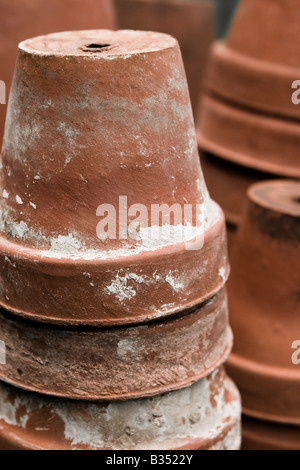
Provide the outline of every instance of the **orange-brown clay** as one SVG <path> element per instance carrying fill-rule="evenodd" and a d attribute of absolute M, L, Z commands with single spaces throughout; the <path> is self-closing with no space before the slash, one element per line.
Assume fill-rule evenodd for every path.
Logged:
<path fill-rule="evenodd" d="M 32 0 L 28 1 L 20 0 L 0 0 L 1 15 L 0 20 L 0 80 L 4 81 L 6 85 L 6 93 L 8 97 L 16 60 L 18 43 L 29 37 L 50 33 L 57 31 L 99 28 L 115 28 L 114 10 L 111 0 L 86 0 L 83 2 L 80 0 Z M 6 112 L 6 105 L 0 105 L 0 147 L 1 149 Z"/>
<path fill-rule="evenodd" d="M 0 450 L 7 450 L 142 450 L 195 450 L 199 449 L 238 450 L 240 445 L 240 398 L 235 386 L 220 369 L 210 376 L 183 390 L 172 392 L 152 398 L 144 398 L 122 402 L 94 403 L 57 399 L 22 391 L 0 383 Z"/>
<path fill-rule="evenodd" d="M 195 116 L 196 116 L 199 103 L 199 95 L 202 89 L 203 76 L 206 69 L 206 64 L 209 48 L 215 36 L 214 17 L 214 9 L 211 1 L 175 0 L 116 0 L 116 10 L 119 27 L 124 28 L 159 31 L 170 34 L 178 40 L 181 49 L 187 77 L 191 99 Z"/>
<path fill-rule="evenodd" d="M 285 118 L 300 119 L 300 107 L 293 104 L 291 97 L 293 92 L 292 83 L 299 78 L 299 59 L 300 9 L 297 0 L 266 0 L 262 2 L 258 0 L 242 0 L 235 16 L 233 24 L 225 42 L 216 42 L 213 48 L 207 81 L 212 92 L 240 107 L 250 108 L 255 111 L 281 116 Z"/>
<path fill-rule="evenodd" d="M 80 328 L 75 329 L 57 328 L 24 321 L 4 313 L 0 313 L 0 337 L 6 346 L 6 365 L 0 365 L 0 378 L 19 387 L 49 395 L 92 400 L 107 399 L 111 400 L 153 395 L 175 389 L 183 388 L 208 375 L 225 361 L 231 349 L 232 343 L 232 335 L 228 323 L 226 294 L 224 290 L 215 297 L 197 309 L 172 318 L 158 321 L 134 327 L 103 329 Z"/>
<path fill-rule="evenodd" d="M 300 107 L 292 102 L 292 96 L 295 91 L 292 85 L 299 75 L 299 64 L 298 39 L 300 32 L 299 19 L 300 13 L 299 4 L 294 0 L 242 0 L 239 7 L 231 29 L 225 42 L 216 42 L 212 48 L 206 80 L 206 97 L 202 101 L 197 128 L 199 146 L 204 150 L 236 163 L 262 171 L 292 178 L 300 176 L 300 167 L 297 152 L 300 142 Z"/>
<path fill-rule="evenodd" d="M 246 415 L 284 423 L 300 425 L 300 367 L 293 358 L 295 340 L 299 340 L 300 288 L 299 266 L 300 262 L 300 182 L 280 180 L 258 183 L 250 187 L 248 194 L 248 206 L 236 240 L 231 259 L 232 265 L 232 275 L 228 284 L 229 296 L 230 317 L 235 336 L 235 343 L 233 353 L 229 358 L 228 371 L 240 388 L 243 401 L 243 410 Z"/>
<path fill-rule="evenodd" d="M 263 421 L 243 416 L 242 421 L 242 450 L 300 450 L 300 428 L 296 426 L 291 426 Z"/>
<path fill-rule="evenodd" d="M 222 211 L 209 197 L 200 167 L 188 89 L 178 43 L 168 35 L 148 32 L 104 30 L 60 33 L 21 42 L 9 107 L 2 156 L 2 169 L 0 175 L 1 201 L 0 272 L 0 303 L 5 309 L 28 318 L 53 323 L 100 325 L 125 324 L 154 319 L 197 306 L 210 298 L 223 287 L 229 272 L 227 257 L 225 226 Z M 195 215 L 191 223 L 160 220 L 157 224 L 141 227 L 134 238 L 130 238 L 128 226 L 121 227 L 120 196 L 127 197 L 127 205 L 142 204 L 151 212 L 152 204 L 179 204 L 181 209 L 187 204 L 200 207 L 200 227 Z M 117 212 L 117 229 L 123 228 L 115 239 L 97 237 L 96 228 L 101 219 L 97 216 L 97 207 L 109 203 Z M 204 238 L 202 249 L 190 249 L 191 242 Z M 161 235 L 154 237 L 156 228 Z M 135 215 L 128 219 L 133 222 Z"/>
<path fill-rule="evenodd" d="M 221 159 L 214 155 L 204 152 L 200 152 L 200 161 L 206 183 L 211 196 L 222 208 L 225 214 L 226 222 L 232 226 L 237 228 L 240 224 L 245 203 L 247 199 L 246 193 L 249 186 L 254 183 L 259 181 L 273 178 L 273 175 L 256 171 L 234 163 Z"/>

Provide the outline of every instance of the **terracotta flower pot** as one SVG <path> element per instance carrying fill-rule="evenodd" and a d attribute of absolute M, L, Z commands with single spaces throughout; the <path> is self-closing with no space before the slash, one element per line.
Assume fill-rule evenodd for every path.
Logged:
<path fill-rule="evenodd" d="M 187 77 L 195 117 L 196 116 L 198 107 L 199 95 L 202 88 L 203 79 L 208 52 L 210 46 L 215 37 L 214 14 L 214 8 L 213 3 L 209 0 L 202 1 L 184 0 L 116 0 L 116 7 L 118 23 L 121 28 L 158 31 L 170 34 L 178 39 L 181 49 Z"/>
<path fill-rule="evenodd" d="M 300 428 L 295 426 L 291 426 L 267 422 L 250 418 L 244 416 L 242 420 L 242 450 L 300 450 Z"/>
<path fill-rule="evenodd" d="M 22 316 L 45 322 L 96 325 L 128 324 L 153 319 L 189 309 L 209 299 L 223 287 L 229 272 L 224 219 L 221 209 L 209 198 L 200 167 L 190 102 L 178 41 L 161 33 L 126 31 L 86 31 L 54 34 L 25 41 L 21 45 L 9 106 L 2 156 L 0 183 L 2 189 L 0 253 L 0 303 L 6 309 Z M 200 213 L 189 218 L 180 216 L 180 221 L 164 216 L 153 223 L 152 210 L 155 205 L 177 206 L 183 212 L 186 206 L 199 209 Z M 116 237 L 99 235 L 98 228 L 105 211 L 109 211 L 109 225 L 115 214 Z M 133 238 L 130 231 L 137 215 L 137 210 L 124 221 L 133 204 L 140 204 L 146 212 L 148 225 L 140 221 Z M 126 210 L 120 197 L 126 200 Z"/>
<path fill-rule="evenodd" d="M 210 90 L 219 96 L 239 106 L 274 115 L 279 115 L 285 118 L 300 119 L 300 107 L 293 104 L 291 99 L 292 93 L 292 84 L 299 76 L 300 71 L 299 60 L 300 48 L 299 44 L 300 24 L 300 7 L 298 2 L 294 0 L 266 0 L 262 2 L 258 0 L 241 0 L 240 4 L 225 43 L 221 42 L 215 43 L 211 57 L 211 63 L 208 76 Z"/>
<path fill-rule="evenodd" d="M 104 329 L 77 329 L 55 328 L 24 321 L 3 313 L 0 314 L 0 323 L 1 339 L 6 345 L 6 365 L 0 365 L 0 379 L 25 389 L 55 396 L 93 400 L 104 399 L 125 399 L 153 395 L 167 391 L 186 387 L 209 374 L 226 360 L 232 345 L 232 335 L 228 323 L 226 292 L 224 291 L 197 310 L 172 318 L 135 327 Z"/>
<path fill-rule="evenodd" d="M 232 383 L 221 370 L 182 391 L 171 392 L 151 399 L 147 398 L 122 402 L 104 403 L 82 402 L 50 398 L 28 392 L 24 392 L 4 384 L 0 384 L 0 449 L 5 450 L 110 450 L 140 450 L 147 449 L 182 450 L 213 449 L 236 450 L 240 445 L 240 401 L 238 392 Z"/>
<path fill-rule="evenodd" d="M 1 15 L 0 20 L 0 62 L 1 66 L 0 79 L 4 81 L 6 85 L 6 93 L 8 97 L 16 59 L 17 47 L 18 43 L 29 37 L 49 33 L 56 31 L 73 30 L 93 28 L 115 28 L 115 23 L 114 12 L 111 0 L 87 0 L 83 2 L 79 0 L 53 0 L 49 1 L 45 0 L 15 0 L 12 2 L 8 0 L 0 0 Z M 6 111 L 6 106 L 0 104 L 0 147 L 1 149 Z"/>
<path fill-rule="evenodd" d="M 299 20 L 300 11 L 299 4 L 294 0 L 242 0 L 226 42 L 216 42 L 212 49 L 207 75 L 207 96 L 200 111 L 198 126 L 198 139 L 200 147 L 223 158 L 263 171 L 289 177 L 300 177 L 300 167 L 297 152 L 300 141 L 300 107 L 292 103 L 292 84 L 297 78 L 300 72 L 299 63 L 298 39 L 300 31 Z M 239 132 L 235 132 L 238 125 Z"/>
<path fill-rule="evenodd" d="M 232 267 L 232 275 L 228 285 L 230 316 L 235 336 L 235 343 L 233 353 L 229 359 L 228 371 L 240 388 L 242 394 L 244 414 L 258 418 L 300 425 L 300 366 L 293 362 L 293 346 L 299 335 L 299 293 L 300 277 L 299 273 L 300 257 L 300 183 L 282 180 L 257 183 L 249 188 L 248 195 L 249 200 L 247 210 L 239 231 L 231 257 Z"/>

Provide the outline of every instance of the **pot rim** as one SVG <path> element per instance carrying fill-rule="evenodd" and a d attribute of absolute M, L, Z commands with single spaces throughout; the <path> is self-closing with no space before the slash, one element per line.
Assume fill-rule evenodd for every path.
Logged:
<path fill-rule="evenodd" d="M 283 117 L 287 119 L 300 119 L 299 111 L 297 106 L 293 105 L 291 99 L 288 102 L 289 106 L 282 108 L 282 103 L 278 102 L 277 97 L 279 88 L 286 91 L 290 98 L 293 91 L 291 86 L 299 74 L 300 68 L 291 67 L 278 63 L 274 63 L 248 56 L 231 48 L 223 41 L 217 41 L 212 45 L 209 79 L 207 82 L 207 89 L 228 100 L 241 106 L 247 107 L 253 110 L 261 111 L 271 115 Z M 257 94 L 256 89 L 261 84 L 263 88 L 263 94 L 266 94 L 268 103 L 257 98 Z M 222 70 L 222 85 L 215 84 L 214 76 L 219 76 Z M 247 90 L 247 97 L 244 97 L 240 90 Z M 249 83 L 255 83 L 256 87 L 250 88 Z M 232 82 L 236 83 L 233 94 Z M 226 82 L 226 73 L 230 74 Z M 245 87 L 245 75 L 247 79 L 246 89 Z M 225 77 L 225 86 L 223 86 Z"/>
<path fill-rule="evenodd" d="M 288 215 L 292 217 L 299 218 L 300 216 L 300 181 L 289 179 L 271 179 L 273 180 L 268 180 L 257 182 L 253 184 L 249 187 L 247 191 L 247 198 L 259 206 L 268 210 L 282 214 Z M 262 189 L 267 187 L 274 188 L 278 185 L 283 186 L 288 190 L 290 187 L 291 191 L 291 194 L 287 194 L 287 198 L 283 200 L 283 194 L 281 193 L 280 201 L 283 204 L 279 206 L 270 199 L 260 197 L 256 194 L 256 190 L 262 188 Z M 297 203 L 299 206 L 294 208 L 292 204 L 296 204 L 295 203 L 298 198 L 299 200 Z M 295 194 L 292 196 L 293 190 L 293 186 L 295 186 Z"/>
<path fill-rule="evenodd" d="M 196 129 L 196 134 L 199 148 L 203 150 L 218 156 L 219 158 L 236 163 L 244 167 L 253 169 L 278 176 L 294 178 L 300 178 L 300 168 L 295 167 L 284 163 L 273 163 L 269 161 L 260 160 L 261 154 L 256 157 L 251 156 L 236 150 L 232 150 L 230 147 L 219 144 L 209 138 L 206 137 L 201 130 L 199 123 Z M 215 97 L 206 95 L 203 100 L 203 103 L 205 99 L 209 104 L 209 107 L 213 106 L 216 104 L 225 108 L 228 114 L 234 114 L 236 119 L 241 118 L 245 119 L 243 125 L 247 125 L 247 118 L 250 116 L 255 117 L 256 127 L 259 122 L 261 128 L 266 127 L 274 134 L 276 133 L 276 129 L 272 129 L 273 125 L 280 123 L 281 129 L 290 133 L 290 128 L 292 127 L 297 128 L 299 135 L 299 127 L 296 122 L 284 121 L 280 122 L 277 118 L 247 112 L 229 105 L 228 103 L 216 100 Z M 205 114 L 202 109 L 203 116 L 205 116 Z"/>
<path fill-rule="evenodd" d="M 232 370 L 238 371 L 240 377 L 245 376 L 254 378 L 255 382 L 255 388 L 258 387 L 264 389 L 264 385 L 270 380 L 277 386 L 277 384 L 282 387 L 282 383 L 284 382 L 286 388 L 293 390 L 296 384 L 300 390 L 300 369 L 297 371 L 280 367 L 259 363 L 243 357 L 233 352 L 229 357 L 227 363 L 229 374 L 233 375 Z M 300 417 L 285 416 L 280 414 L 271 413 L 266 411 L 260 411 L 250 408 L 245 405 L 245 394 L 242 390 L 243 412 L 245 415 L 267 421 L 275 422 L 300 426 Z M 241 383 L 236 384 L 241 390 L 242 386 Z"/>

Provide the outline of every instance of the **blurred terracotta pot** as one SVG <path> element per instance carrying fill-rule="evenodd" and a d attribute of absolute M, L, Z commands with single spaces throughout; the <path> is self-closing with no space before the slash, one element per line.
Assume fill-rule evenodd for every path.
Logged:
<path fill-rule="evenodd" d="M 54 0 L 50 1 L 44 0 L 0 0 L 1 15 L 0 20 L 0 62 L 1 66 L 0 79 L 4 81 L 6 85 L 6 91 L 8 97 L 16 59 L 18 43 L 29 37 L 58 31 L 99 28 L 115 28 L 115 23 L 114 12 L 111 0 L 87 0 L 83 2 L 79 0 Z M 0 104 L 0 147 L 1 149 L 6 111 L 6 106 Z"/>
<path fill-rule="evenodd" d="M 2 189 L 0 253 L 0 303 L 5 309 L 32 319 L 56 323 L 100 325 L 125 324 L 148 320 L 182 311 L 203 303 L 223 287 L 229 272 L 227 257 L 225 226 L 222 211 L 209 197 L 200 167 L 190 102 L 183 65 L 177 41 L 165 34 L 147 32 L 113 31 L 96 31 L 61 33 L 32 39 L 21 44 L 9 106 L 2 156 L 0 183 Z M 170 212 L 153 222 L 153 208 L 163 204 L 181 209 L 180 220 L 171 220 Z M 97 230 L 105 211 L 109 213 L 109 225 L 115 214 L 115 238 Z M 146 226 L 139 222 L 133 238 L 130 233 L 141 204 L 147 215 Z M 185 216 L 185 206 L 197 208 L 190 219 Z M 124 218 L 133 206 L 135 210 L 124 224 Z"/>
<path fill-rule="evenodd" d="M 0 378 L 7 382 L 28 390 L 56 396 L 94 400 L 103 399 L 126 399 L 134 397 L 147 396 L 185 387 L 208 375 L 225 361 L 231 349 L 232 343 L 232 335 L 228 323 L 226 294 L 224 289 L 220 294 L 196 310 L 164 321 L 158 321 L 135 327 L 106 329 L 80 329 L 52 328 L 30 322 L 25 322 L 4 313 L 0 313 L 0 323 L 1 339 L 6 345 L 6 365 L 0 365 Z M 45 374 L 45 364 L 48 370 Z"/>
<path fill-rule="evenodd" d="M 285 121 L 276 117 L 263 115 L 237 108 L 212 96 L 204 96 L 201 102 L 201 111 L 197 126 L 198 143 L 201 149 L 225 159 L 244 166 L 276 175 L 294 178 L 300 176 L 300 168 L 297 150 L 300 144 L 300 125 L 295 121 Z"/>
<path fill-rule="evenodd" d="M 294 363 L 292 346 L 298 338 L 299 328 L 300 299 L 299 295 L 300 277 L 299 269 L 300 261 L 300 183 L 282 180 L 257 183 L 249 188 L 248 195 L 249 200 L 246 213 L 237 236 L 231 258 L 232 266 L 232 275 L 228 285 L 230 314 L 235 337 L 235 343 L 233 353 L 229 359 L 228 371 L 241 389 L 244 413 L 249 416 L 286 423 L 300 425 L 300 367 Z"/>
<path fill-rule="evenodd" d="M 297 0 L 246 0 L 241 0 L 231 28 L 225 42 L 217 42 L 213 47 L 208 76 L 209 89 L 218 96 L 239 106 L 274 115 L 280 115 L 285 118 L 300 119 L 300 107 L 293 104 L 291 99 L 292 93 L 292 84 L 300 75 L 299 57 L 300 51 L 299 41 L 300 29 L 300 7 Z"/>
<path fill-rule="evenodd" d="M 213 3 L 209 0 L 202 1 L 182 0 L 116 0 L 116 7 L 118 23 L 121 28 L 158 31 L 170 34 L 178 40 L 181 48 L 184 63 L 193 107 L 195 116 L 197 113 L 197 108 L 205 70 L 209 47 L 215 38 L 214 9 Z"/>
<path fill-rule="evenodd" d="M 238 392 L 232 383 L 221 370 L 190 387 L 180 391 L 172 392 L 152 398 L 146 398 L 122 402 L 104 403 L 80 402 L 73 400 L 49 398 L 28 392 L 24 392 L 4 384 L 0 384 L 0 449 L 5 450 L 124 450 L 144 450 L 148 449 L 181 450 L 213 449 L 236 450 L 240 445 L 240 401 Z"/>
<path fill-rule="evenodd" d="M 242 450 L 300 450 L 300 428 L 295 426 L 291 426 L 267 422 L 250 418 L 244 416 L 242 420 Z"/>
<path fill-rule="evenodd" d="M 300 166 L 297 152 L 300 142 L 300 107 L 292 103 L 292 84 L 297 78 L 300 71 L 298 59 L 299 55 L 297 47 L 300 30 L 299 22 L 300 12 L 299 4 L 294 0 L 268 0 L 264 2 L 257 0 L 242 0 L 226 42 L 216 42 L 212 49 L 206 80 L 207 87 L 205 100 L 203 98 L 197 126 L 199 146 L 203 149 L 225 159 L 262 171 L 292 178 L 300 176 Z"/>

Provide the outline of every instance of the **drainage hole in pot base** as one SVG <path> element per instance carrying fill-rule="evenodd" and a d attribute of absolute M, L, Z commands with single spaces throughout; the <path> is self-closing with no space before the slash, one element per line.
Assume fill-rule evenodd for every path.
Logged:
<path fill-rule="evenodd" d="M 106 49 L 112 45 L 110 44 L 100 44 L 92 43 L 88 45 L 83 47 L 82 50 L 88 52 L 100 52 L 104 49 Z"/>

